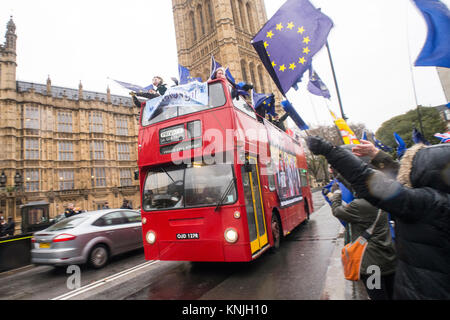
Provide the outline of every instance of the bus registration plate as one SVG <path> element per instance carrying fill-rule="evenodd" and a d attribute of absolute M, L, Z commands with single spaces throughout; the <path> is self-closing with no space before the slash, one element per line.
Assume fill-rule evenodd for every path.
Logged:
<path fill-rule="evenodd" d="M 178 240 L 195 239 L 199 239 L 199 233 L 178 233 L 177 235 L 176 233 L 176 237 Z"/>

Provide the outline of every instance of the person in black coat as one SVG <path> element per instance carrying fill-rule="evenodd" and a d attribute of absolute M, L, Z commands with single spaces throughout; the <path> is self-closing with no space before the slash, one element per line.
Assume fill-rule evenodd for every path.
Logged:
<path fill-rule="evenodd" d="M 11 217 L 10 218 L 9 216 L 8 221 L 4 229 L 4 235 L 6 235 L 13 236 L 15 232 L 15 223 Z"/>
<path fill-rule="evenodd" d="M 377 207 L 389 212 L 396 220 L 396 245 L 398 261 L 396 272 L 394 288 L 394 299 L 450 299 L 450 144 L 442 144 L 429 147 L 419 144 L 407 150 L 401 161 L 397 180 L 393 180 L 384 174 L 371 168 L 355 156 L 319 137 L 307 137 L 308 148 L 315 154 L 324 155 L 328 161 L 353 187 L 359 196 L 365 199 Z"/>
<path fill-rule="evenodd" d="M 152 81 L 152 84 L 155 89 L 151 89 L 146 92 L 129 92 L 132 97 L 134 104 L 139 108 L 141 108 L 145 102 L 142 102 L 138 100 L 136 96 L 145 97 L 143 98 L 151 99 L 164 95 L 167 89 L 166 85 L 161 77 L 157 76 L 155 76 Z"/>
<path fill-rule="evenodd" d="M 283 131 L 283 132 L 286 131 L 285 124 L 284 126 L 284 121 L 286 120 L 289 115 L 288 113 L 285 113 L 280 119 L 278 115 L 277 115 L 274 117 L 273 124 Z"/>

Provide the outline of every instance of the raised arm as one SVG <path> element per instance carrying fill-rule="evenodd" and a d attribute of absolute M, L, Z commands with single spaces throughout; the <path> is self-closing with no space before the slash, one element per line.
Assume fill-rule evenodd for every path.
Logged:
<path fill-rule="evenodd" d="M 365 199 L 375 206 L 389 212 L 396 217 L 405 221 L 414 221 L 421 218 L 425 214 L 430 211 L 429 208 L 442 208 L 442 210 L 446 210 L 450 196 L 430 188 L 408 188 L 379 171 L 372 169 L 357 157 L 346 150 L 334 146 L 330 143 L 319 137 L 307 137 L 308 148 L 315 154 L 320 154 L 325 156 L 332 167 L 336 169 L 352 186 L 358 195 L 360 197 Z"/>

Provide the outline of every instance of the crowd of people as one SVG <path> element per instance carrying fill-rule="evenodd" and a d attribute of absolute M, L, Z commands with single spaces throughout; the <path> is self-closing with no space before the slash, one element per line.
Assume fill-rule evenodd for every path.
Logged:
<path fill-rule="evenodd" d="M 421 299 L 450 299 L 450 144 L 442 144 L 431 146 L 417 144 L 407 150 L 399 163 L 395 162 L 389 155 L 377 149 L 369 141 L 363 141 L 350 152 L 343 147 L 338 147 L 320 137 L 309 136 L 306 143 L 313 154 L 324 156 L 342 181 L 354 191 L 355 199 L 345 206 L 341 202 L 341 192 L 336 188 L 326 195 L 332 200 L 332 211 L 335 216 L 349 222 L 352 233 L 350 241 L 356 239 L 376 220 L 376 224 L 363 257 L 361 272 L 361 279 L 366 286 L 367 275 L 366 268 L 370 265 L 378 266 L 381 270 L 381 285 L 377 288 L 366 288 L 370 299 L 398 299 L 402 300 Z M 388 212 L 395 221 L 395 243 L 392 242 L 387 219 Z M 367 157 L 366 162 L 360 157 Z"/>

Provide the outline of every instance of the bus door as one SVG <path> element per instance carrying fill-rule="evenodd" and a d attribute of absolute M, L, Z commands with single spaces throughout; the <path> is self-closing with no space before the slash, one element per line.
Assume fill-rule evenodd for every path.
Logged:
<path fill-rule="evenodd" d="M 242 167 L 242 178 L 244 190 L 248 224 L 251 246 L 251 250 L 252 254 L 258 251 L 265 246 L 268 242 L 267 230 L 264 217 L 264 210 L 259 175 L 259 168 L 257 164 L 256 158 L 247 156 L 246 161 L 248 164 Z"/>

